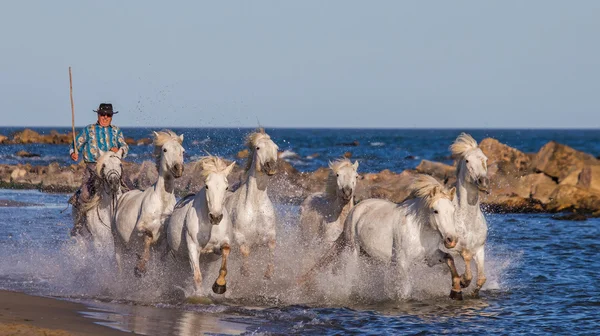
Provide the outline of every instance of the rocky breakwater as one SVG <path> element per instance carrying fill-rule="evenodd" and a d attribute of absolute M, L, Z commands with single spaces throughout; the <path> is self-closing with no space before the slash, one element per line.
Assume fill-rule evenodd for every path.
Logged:
<path fill-rule="evenodd" d="M 525 153 L 501 143 L 494 139 L 488 138 L 480 142 L 480 147 L 488 158 L 488 175 L 490 179 L 491 191 L 490 195 L 483 195 L 483 203 L 489 212 L 569 212 L 584 214 L 600 215 L 600 160 L 589 154 L 578 151 L 568 146 L 552 141 L 543 146 L 538 153 L 531 154 Z M 450 185 L 454 183 L 455 167 L 439 163 L 428 162 L 424 160 L 417 168 L 418 172 L 430 174 Z"/>
<path fill-rule="evenodd" d="M 24 129 L 24 130 L 16 132 L 9 136 L 0 135 L 0 144 L 71 144 L 73 141 L 73 133 L 71 132 L 64 134 L 52 129 L 48 134 L 42 134 L 30 129 Z M 145 145 L 151 143 L 150 138 L 144 138 L 136 140 L 132 138 L 125 138 L 125 141 L 130 145 Z"/>
<path fill-rule="evenodd" d="M 484 205 L 488 212 L 569 212 L 588 215 L 600 215 L 600 161 L 593 156 L 555 142 L 550 142 L 541 148 L 538 153 L 527 154 L 489 138 L 480 142 L 480 147 L 488 158 L 488 172 L 492 192 L 488 195 L 482 195 Z M 424 160 L 415 169 L 396 173 L 386 170 L 376 173 L 362 174 L 357 186 L 356 200 L 360 201 L 369 198 L 381 198 L 400 203 L 408 196 L 407 188 L 414 173 L 430 174 L 449 187 L 456 182 L 455 167 L 441 163 Z M 81 163 L 63 167 L 55 163 L 46 166 L 18 165 L 0 165 L 0 188 L 33 188 L 53 192 L 73 192 L 80 184 L 84 167 Z M 311 193 L 323 191 L 329 170 L 323 167 L 313 172 L 299 172 L 284 160 L 278 160 L 279 171 L 270 181 L 269 192 L 275 203 L 298 204 Z M 158 175 L 153 161 L 146 161 L 140 164 L 124 162 L 125 174 L 136 188 L 144 189 L 156 181 Z M 193 163 L 186 163 L 183 177 L 176 180 L 176 191 L 181 196 L 201 189 L 200 167 Z M 229 178 L 233 190 L 244 180 L 243 165 L 237 165 Z"/>

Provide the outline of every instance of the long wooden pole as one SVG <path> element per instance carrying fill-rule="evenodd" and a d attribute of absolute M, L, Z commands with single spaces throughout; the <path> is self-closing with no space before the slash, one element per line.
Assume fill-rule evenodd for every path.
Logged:
<path fill-rule="evenodd" d="M 70 98 L 72 114 L 72 127 L 73 141 L 74 153 L 77 154 L 77 150 L 75 134 L 75 124 L 74 126 L 75 120 L 74 104 L 73 97 L 73 93 L 72 78 L 71 67 L 69 67 L 69 71 L 70 89 Z"/>

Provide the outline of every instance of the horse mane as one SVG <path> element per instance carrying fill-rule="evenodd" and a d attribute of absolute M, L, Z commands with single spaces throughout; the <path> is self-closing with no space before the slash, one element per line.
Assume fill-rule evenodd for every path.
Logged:
<path fill-rule="evenodd" d="M 271 140 L 270 136 L 265 132 L 264 128 L 260 127 L 255 131 L 249 134 L 246 139 L 246 146 L 248 147 L 249 153 L 248 159 L 246 164 L 245 171 L 249 171 L 252 167 L 252 163 L 257 143 L 261 140 L 266 139 Z"/>
<path fill-rule="evenodd" d="M 337 174 L 340 169 L 344 167 L 352 167 L 352 162 L 346 158 L 341 158 L 343 159 L 338 159 L 333 162 L 329 162 L 329 167 L 330 169 L 326 183 L 326 188 L 325 192 L 329 195 L 336 195 L 338 187 L 337 184 Z"/>
<path fill-rule="evenodd" d="M 202 157 L 198 162 L 202 170 L 201 170 L 200 174 L 204 181 L 208 176 L 209 174 L 214 173 L 219 173 L 226 169 L 228 166 L 226 162 L 220 158 L 212 155 L 207 155 L 209 156 Z"/>
<path fill-rule="evenodd" d="M 153 153 L 155 157 L 159 158 L 161 154 L 160 154 L 162 146 L 164 146 L 167 142 L 172 141 L 176 141 L 180 144 L 182 144 L 182 140 L 176 133 L 170 130 L 165 129 L 157 132 L 153 132 L 153 137 L 154 151 Z"/>
<path fill-rule="evenodd" d="M 463 158 L 466 154 L 468 152 L 474 149 L 479 148 L 477 142 L 472 136 L 468 134 L 463 132 L 461 133 L 450 147 L 450 149 L 454 158 Z"/>
<path fill-rule="evenodd" d="M 440 182 L 433 177 L 429 175 L 422 174 L 418 174 L 413 181 L 409 187 L 410 193 L 409 198 L 415 198 L 419 199 L 423 201 L 427 207 L 431 208 L 436 201 L 442 198 L 452 199 L 451 192 L 444 187 Z"/>

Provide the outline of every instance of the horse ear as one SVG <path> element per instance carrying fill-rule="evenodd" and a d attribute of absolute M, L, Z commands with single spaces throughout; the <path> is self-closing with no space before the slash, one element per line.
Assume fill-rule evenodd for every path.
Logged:
<path fill-rule="evenodd" d="M 153 135 L 155 139 L 159 137 L 159 135 L 156 131 L 152 131 L 153 133 Z"/>
<path fill-rule="evenodd" d="M 449 192 L 450 194 L 450 200 L 453 201 L 456 193 L 456 187 L 452 187 Z"/>
<path fill-rule="evenodd" d="M 437 186 L 433 187 L 430 191 L 430 197 L 434 197 L 436 195 L 440 192 L 440 190 L 439 186 Z"/>
<path fill-rule="evenodd" d="M 180 144 L 181 143 L 183 143 L 184 137 L 184 136 L 182 133 L 179 137 Z"/>
<path fill-rule="evenodd" d="M 224 171 L 225 172 L 225 176 L 228 176 L 231 172 L 233 169 L 236 163 L 234 162 L 236 161 L 232 162 Z"/>
<path fill-rule="evenodd" d="M 356 160 L 353 165 L 353 168 L 356 172 L 358 169 L 359 164 L 357 160 Z"/>
<path fill-rule="evenodd" d="M 115 154 L 120 158 L 118 159 L 122 159 L 123 157 L 123 153 L 124 153 L 122 148 L 120 148 Z"/>
<path fill-rule="evenodd" d="M 332 171 L 333 169 L 333 163 L 330 161 L 328 161 L 328 166 Z"/>

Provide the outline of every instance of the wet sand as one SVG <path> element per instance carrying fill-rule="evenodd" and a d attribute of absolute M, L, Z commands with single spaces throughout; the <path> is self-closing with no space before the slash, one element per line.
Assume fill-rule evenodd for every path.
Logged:
<path fill-rule="evenodd" d="M 83 317 L 79 312 L 88 310 L 86 306 L 81 304 L 49 298 L 32 296 L 20 293 L 0 290 L 0 336 L 7 335 L 45 335 L 52 336 L 75 335 L 122 335 L 131 334 L 96 324 L 94 319 Z"/>

